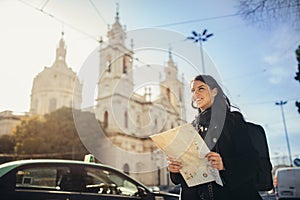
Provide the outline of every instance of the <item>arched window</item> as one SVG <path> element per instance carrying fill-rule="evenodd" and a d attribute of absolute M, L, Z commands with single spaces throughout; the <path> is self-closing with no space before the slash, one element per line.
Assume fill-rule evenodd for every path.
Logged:
<path fill-rule="evenodd" d="M 111 72 L 111 63 L 108 61 L 106 62 L 107 72 Z"/>
<path fill-rule="evenodd" d="M 129 112 L 125 111 L 124 116 L 124 121 L 125 123 L 124 124 L 125 128 L 128 128 L 128 113 Z"/>
<path fill-rule="evenodd" d="M 158 125 L 158 121 L 156 116 L 154 120 L 154 124 L 153 131 L 156 132 L 157 132 L 158 128 L 159 130 Z"/>
<path fill-rule="evenodd" d="M 107 128 L 108 126 L 108 113 L 109 112 L 105 111 L 104 115 L 103 128 Z"/>
<path fill-rule="evenodd" d="M 128 164 L 126 162 L 123 167 L 123 172 L 128 175 L 130 174 L 130 169 Z"/>
<path fill-rule="evenodd" d="M 180 87 L 179 90 L 179 101 L 182 102 L 182 92 Z"/>
<path fill-rule="evenodd" d="M 173 123 L 171 123 L 171 129 L 175 128 L 174 127 Z"/>
<path fill-rule="evenodd" d="M 111 56 L 109 55 L 108 54 L 106 62 L 106 66 L 107 72 L 111 72 Z"/>
<path fill-rule="evenodd" d="M 55 98 L 51 98 L 53 99 L 50 99 L 49 106 L 49 112 L 52 112 L 56 110 L 57 106 L 57 102 Z"/>
<path fill-rule="evenodd" d="M 169 88 L 166 88 L 167 97 L 170 101 L 171 98 L 170 88 L 169 90 Z"/>
<path fill-rule="evenodd" d="M 126 59 L 127 61 L 126 56 L 127 55 L 124 55 L 123 58 L 123 73 L 126 74 L 127 74 L 127 66 Z"/>

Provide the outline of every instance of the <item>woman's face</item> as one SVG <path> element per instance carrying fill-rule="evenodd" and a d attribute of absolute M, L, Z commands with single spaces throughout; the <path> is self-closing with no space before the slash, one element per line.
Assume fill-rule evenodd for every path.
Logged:
<path fill-rule="evenodd" d="M 214 101 L 214 99 L 217 94 L 217 88 L 215 88 L 211 90 L 208 85 L 202 82 L 202 81 L 194 80 L 196 81 L 192 81 L 191 85 L 192 99 L 193 101 L 196 105 L 196 107 L 200 108 L 201 111 L 203 111 L 211 107 Z"/>

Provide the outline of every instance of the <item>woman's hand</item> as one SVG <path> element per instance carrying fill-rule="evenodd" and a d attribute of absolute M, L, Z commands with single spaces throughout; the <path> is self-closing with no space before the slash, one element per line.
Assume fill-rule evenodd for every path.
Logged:
<path fill-rule="evenodd" d="M 182 163 L 173 159 L 174 158 L 167 158 L 168 162 L 168 171 L 172 172 L 173 173 L 179 173 L 179 171 L 182 167 Z"/>
<path fill-rule="evenodd" d="M 222 158 L 219 153 L 213 152 L 209 152 L 205 157 L 209 159 L 207 160 L 211 163 L 212 167 L 213 167 L 219 170 L 219 171 L 224 170 L 225 170 L 223 163 Z"/>

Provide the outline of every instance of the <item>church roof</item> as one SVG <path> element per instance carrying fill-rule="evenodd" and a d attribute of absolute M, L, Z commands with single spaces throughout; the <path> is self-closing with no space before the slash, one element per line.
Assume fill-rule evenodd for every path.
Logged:
<path fill-rule="evenodd" d="M 34 79 L 32 90 L 39 88 L 38 90 L 47 90 L 56 88 L 60 90 L 62 89 L 67 90 L 73 90 L 74 86 L 74 82 L 78 79 L 76 74 L 71 68 L 67 66 L 66 61 L 66 49 L 65 42 L 63 36 L 64 35 L 62 32 L 62 36 L 59 42 L 58 46 L 56 50 L 56 57 L 54 62 L 51 67 L 44 67 L 43 71 L 40 72 Z"/>

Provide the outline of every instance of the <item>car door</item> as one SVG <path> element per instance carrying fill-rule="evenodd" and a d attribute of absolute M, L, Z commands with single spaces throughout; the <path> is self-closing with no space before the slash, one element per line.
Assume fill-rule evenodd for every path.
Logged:
<path fill-rule="evenodd" d="M 74 186 L 71 173 L 71 169 L 66 165 L 42 164 L 36 165 L 29 165 L 20 167 L 12 171 L 10 176 L 12 181 L 14 182 L 14 186 L 13 199 L 24 200 L 74 200 L 80 200 L 80 192 L 74 190 Z"/>
<path fill-rule="evenodd" d="M 296 182 L 295 171 L 292 169 L 294 168 L 289 168 L 285 169 L 281 169 L 278 171 L 277 178 L 278 183 L 277 188 L 279 198 L 294 198 L 295 196 L 295 187 Z"/>
<path fill-rule="evenodd" d="M 294 167 L 294 171 L 295 183 L 295 198 L 300 198 L 300 168 L 298 167 Z"/>
<path fill-rule="evenodd" d="M 117 171 L 110 168 L 91 166 L 86 166 L 81 170 L 82 174 L 82 181 L 83 185 L 81 195 L 82 193 L 82 199 L 97 200 L 105 199 L 106 200 L 110 199 L 121 200 L 129 199 L 136 200 L 154 200 L 154 196 L 150 191 L 127 176 Z"/>

